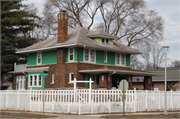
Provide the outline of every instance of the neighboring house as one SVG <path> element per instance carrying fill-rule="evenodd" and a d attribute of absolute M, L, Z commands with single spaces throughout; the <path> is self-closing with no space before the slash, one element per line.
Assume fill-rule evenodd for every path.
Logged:
<path fill-rule="evenodd" d="M 148 71 L 155 72 L 160 74 L 164 74 L 161 76 L 152 76 L 152 89 L 151 87 L 152 91 L 155 87 L 156 90 L 157 88 L 162 91 L 164 91 L 165 86 L 164 81 L 165 83 L 165 75 L 164 77 L 165 72 L 165 68 L 164 68 L 159 67 L 155 68 L 147 70 Z M 172 90 L 173 86 L 180 81 L 180 67 L 167 67 L 167 91 Z M 143 85 L 143 81 L 144 77 L 133 77 L 133 87 L 140 89 L 144 89 Z"/>
<path fill-rule="evenodd" d="M 8 90 L 6 89 L 10 86 L 7 85 L 4 85 L 0 80 L 0 84 L 1 90 Z"/>
<path fill-rule="evenodd" d="M 151 72 L 136 70 L 132 69 L 130 65 L 130 55 L 142 54 L 138 50 L 128 47 L 113 40 L 118 38 L 117 37 L 105 32 L 101 31 L 91 31 L 87 29 L 81 27 L 68 31 L 68 15 L 65 11 L 58 14 L 58 36 L 53 37 L 30 46 L 20 50 L 15 53 L 21 53 L 28 54 L 28 61 L 26 69 L 27 75 L 27 89 L 42 89 L 43 84 L 43 80 L 40 74 L 43 74 L 45 70 L 49 73 L 45 80 L 45 89 L 72 89 L 73 87 L 72 81 L 76 78 L 78 80 L 89 80 L 91 77 L 94 82 L 92 88 L 100 88 L 111 89 L 112 87 L 117 88 L 119 83 L 122 79 L 126 79 L 129 83 L 129 89 L 133 89 L 132 82 L 132 76 L 144 76 L 146 82 L 145 89 L 151 89 L 151 76 L 160 74 Z M 77 83 L 77 87 L 82 88 L 88 88 L 90 84 Z M 17 82 L 17 76 L 19 75 L 14 74 L 14 82 Z"/>
<path fill-rule="evenodd" d="M 9 73 L 15 74 L 14 75 L 12 87 L 13 90 L 26 90 L 27 88 L 27 81 L 25 71 L 26 73 L 26 68 L 27 64 L 22 64 L 16 65 L 16 63 L 14 63 L 14 71 L 8 72 Z"/>

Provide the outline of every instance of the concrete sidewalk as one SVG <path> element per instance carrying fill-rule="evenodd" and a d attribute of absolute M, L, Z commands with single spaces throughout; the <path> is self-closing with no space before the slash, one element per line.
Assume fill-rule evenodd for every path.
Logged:
<path fill-rule="evenodd" d="M 53 117 L 50 119 L 101 119 L 99 118 L 104 119 L 100 117 L 103 117 L 101 116 L 116 115 L 123 115 L 123 113 L 115 114 L 101 114 L 85 115 L 77 115 L 67 114 L 63 114 L 53 113 L 45 112 L 45 115 L 53 116 L 57 116 L 58 117 Z M 163 112 L 144 112 L 140 113 L 127 113 L 124 115 L 154 115 L 163 114 Z M 14 113 L 22 113 L 22 111 L 5 111 L 3 112 Z M 39 115 L 43 114 L 42 115 L 44 114 L 41 112 L 27 112 L 23 111 L 26 113 L 41 114 Z M 177 113 L 175 114 L 179 113 L 180 115 L 180 112 L 168 112 L 168 114 L 173 114 Z M 37 118 L 40 119 L 48 119 L 46 118 Z M 10 119 L 12 118 L 7 118 Z M 5 119 L 4 117 L 3 119 Z M 15 119 L 14 117 L 13 119 Z M 33 119 L 35 119 L 34 117 Z M 114 117 L 113 119 L 115 119 Z"/>

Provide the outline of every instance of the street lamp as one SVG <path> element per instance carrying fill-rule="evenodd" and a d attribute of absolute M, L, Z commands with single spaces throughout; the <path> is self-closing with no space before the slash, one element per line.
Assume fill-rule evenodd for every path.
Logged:
<path fill-rule="evenodd" d="M 164 115 L 168 115 L 167 110 L 167 90 L 166 92 L 167 88 L 166 85 L 167 87 L 166 82 L 167 76 L 166 78 L 167 72 L 166 74 L 167 68 L 166 70 L 167 64 L 167 54 L 168 48 L 171 46 L 163 46 L 163 47 L 165 51 L 165 106 Z"/>

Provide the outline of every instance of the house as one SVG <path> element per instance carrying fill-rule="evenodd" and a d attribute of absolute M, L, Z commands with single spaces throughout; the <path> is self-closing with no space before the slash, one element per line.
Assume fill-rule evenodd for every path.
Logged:
<path fill-rule="evenodd" d="M 146 81 L 145 89 L 151 89 L 152 80 L 151 77 L 159 74 L 152 72 L 137 70 L 132 69 L 130 65 L 130 56 L 133 55 L 141 54 L 141 52 L 135 49 L 126 46 L 114 40 L 118 38 L 117 37 L 105 32 L 97 30 L 98 31 L 91 31 L 87 29 L 81 27 L 68 31 L 68 13 L 64 11 L 58 14 L 58 35 L 25 48 L 18 51 L 15 53 L 23 53 L 28 54 L 28 60 L 25 72 L 21 71 L 21 75 L 14 72 L 14 84 L 13 84 L 16 89 L 17 80 L 22 81 L 27 81 L 24 84 L 25 89 L 31 89 L 33 90 L 38 89 L 42 89 L 44 83 L 46 89 L 72 89 L 73 87 L 72 81 L 76 78 L 78 80 L 89 80 L 91 77 L 94 82 L 92 88 L 99 89 L 97 88 L 109 89 L 118 87 L 119 83 L 122 79 L 126 79 L 129 84 L 129 89 L 133 89 L 132 80 L 132 76 L 143 76 Z M 83 88 L 89 88 L 89 83 L 78 83 L 76 87 Z M 45 70 L 48 74 L 44 81 L 41 75 Z M 27 73 L 26 76 L 22 73 Z M 19 78 L 23 75 L 24 77 Z M 21 82 L 20 85 L 21 88 Z"/>
<path fill-rule="evenodd" d="M 7 85 L 4 85 L 0 80 L 0 86 L 1 90 L 8 90 L 6 89 L 10 86 Z"/>
<path fill-rule="evenodd" d="M 161 76 L 152 76 L 152 88 L 151 88 L 152 90 L 157 89 L 163 91 L 164 91 L 165 85 L 164 83 L 165 79 L 165 75 L 164 77 L 165 72 L 165 68 L 163 67 L 164 68 L 160 67 L 156 67 L 158 68 L 148 69 L 147 71 L 159 73 L 160 74 L 164 74 Z M 167 67 L 167 91 L 168 91 L 172 90 L 174 85 L 180 81 L 180 67 Z M 133 77 L 133 87 L 140 89 L 144 89 L 143 84 L 144 77 Z"/>

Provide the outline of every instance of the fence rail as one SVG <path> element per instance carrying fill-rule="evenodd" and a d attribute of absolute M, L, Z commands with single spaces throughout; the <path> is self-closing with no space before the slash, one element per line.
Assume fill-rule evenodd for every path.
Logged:
<path fill-rule="evenodd" d="M 45 111 L 48 112 L 69 113 L 82 114 L 104 113 L 121 112 L 123 111 L 123 102 L 122 97 L 119 97 L 119 93 L 123 93 L 122 92 L 121 90 L 85 90 L 79 89 L 75 91 L 73 90 L 45 90 Z M 26 110 L 33 111 L 43 111 L 43 90 L 27 90 L 23 91 L 13 90 L 8 90 L 4 91 L 0 91 L 0 101 L 1 99 L 0 109 Z M 127 90 L 125 93 L 125 111 L 128 112 L 145 111 L 145 110 L 149 111 L 164 110 L 164 91 L 157 91 L 137 90 Z M 170 110 L 179 110 L 180 108 L 180 91 L 168 91 L 167 94 L 167 109 Z"/>

